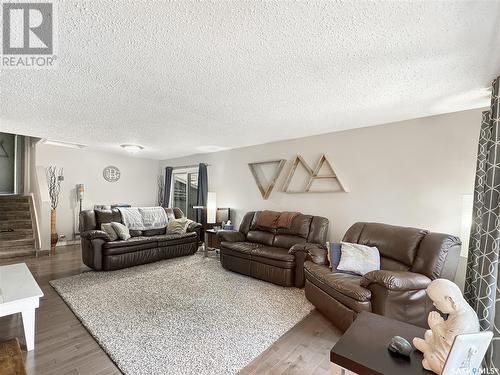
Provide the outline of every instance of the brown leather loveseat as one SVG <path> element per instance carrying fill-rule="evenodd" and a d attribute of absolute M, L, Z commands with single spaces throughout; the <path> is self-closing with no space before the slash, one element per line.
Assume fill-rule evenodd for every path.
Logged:
<path fill-rule="evenodd" d="M 114 270 L 181 256 L 194 254 L 198 248 L 201 227 L 200 223 L 191 223 L 185 234 L 166 234 L 164 229 L 154 229 L 147 231 L 131 231 L 132 238 L 125 240 L 110 241 L 108 236 L 101 228 L 101 224 L 112 222 L 122 222 L 121 214 L 119 210 L 115 208 L 110 210 L 85 210 L 80 213 L 80 232 L 83 263 L 95 270 Z M 165 208 L 169 220 L 185 217 L 183 212 L 177 208 Z"/>
<path fill-rule="evenodd" d="M 303 286 L 304 282 L 303 264 L 306 256 L 304 252 L 294 252 L 294 245 L 301 244 L 306 244 L 320 248 L 325 244 L 328 231 L 329 220 L 323 217 L 300 214 L 294 217 L 289 228 L 282 228 L 262 227 L 257 224 L 258 217 L 266 211 L 258 211 L 245 214 L 238 231 L 219 231 L 218 235 L 221 240 L 220 253 L 221 266 L 229 270 L 284 286 Z"/>
<path fill-rule="evenodd" d="M 431 233 L 426 230 L 375 223 L 358 222 L 349 228 L 342 241 L 377 247 L 380 253 L 381 270 L 369 272 L 363 276 L 337 271 L 333 272 L 327 264 L 326 251 L 320 247 L 306 246 L 295 250 L 306 253 L 308 259 L 305 263 L 305 296 L 341 330 L 346 330 L 360 312 L 368 311 L 427 328 L 427 314 L 433 309 L 432 303 L 426 295 L 425 289 L 432 280 L 439 278 L 454 279 L 458 262 L 461 244 L 459 238 L 447 234 Z"/>

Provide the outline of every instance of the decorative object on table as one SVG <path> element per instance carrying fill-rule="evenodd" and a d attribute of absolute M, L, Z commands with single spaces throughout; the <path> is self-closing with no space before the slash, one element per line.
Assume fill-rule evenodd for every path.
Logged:
<path fill-rule="evenodd" d="M 464 299 L 458 286 L 450 280 L 442 279 L 436 279 L 429 284 L 426 291 L 428 296 L 438 310 L 444 314 L 448 314 L 448 318 L 444 320 L 438 311 L 431 311 L 428 316 L 428 324 L 431 330 L 427 330 L 423 339 L 417 337 L 413 339 L 413 343 L 418 350 L 422 352 L 424 357 L 421 365 L 427 370 L 432 371 L 437 374 L 441 374 L 445 363 L 456 336 L 461 334 L 470 333 L 477 333 L 480 329 L 477 315 L 470 305 Z"/>
<path fill-rule="evenodd" d="M 26 375 L 26 370 L 23 362 L 23 358 L 19 343 L 17 338 L 14 338 L 4 342 L 0 342 L 0 374 L 7 375 Z"/>
<path fill-rule="evenodd" d="M 63 168 L 58 169 L 56 166 L 51 166 L 46 168 L 46 175 L 49 195 L 51 203 L 51 249 L 54 250 L 58 241 L 58 236 L 56 228 L 56 210 L 58 205 L 61 186 L 62 181 L 64 181 Z"/>
<path fill-rule="evenodd" d="M 9 157 L 8 153 L 5 148 L 4 145 L 4 140 L 2 140 L 4 139 L 0 140 L 0 157 L 7 158 Z"/>
<path fill-rule="evenodd" d="M 389 352 L 409 358 L 413 348 L 409 342 L 407 340 L 400 336 L 395 336 L 393 337 L 392 337 L 389 343 L 387 349 L 388 347 Z"/>
<path fill-rule="evenodd" d="M 157 205 L 163 207 L 164 207 L 164 195 L 165 193 L 164 188 L 165 180 L 164 176 L 160 175 L 158 176 L 157 177 Z"/>
<path fill-rule="evenodd" d="M 479 333 L 457 335 L 455 339 L 443 369 L 442 375 L 471 374 L 491 374 L 496 373 L 491 369 L 482 369 L 481 364 L 487 350 L 491 342 L 494 333 L 490 331 L 477 332 Z"/>
<path fill-rule="evenodd" d="M 79 204 L 79 212 L 83 211 L 82 210 L 83 201 L 84 197 L 84 185 L 82 184 L 77 184 L 76 187 L 76 194 L 77 200 Z"/>
<path fill-rule="evenodd" d="M 234 226 L 231 221 L 232 220 L 228 220 L 227 223 L 224 224 L 223 229 L 226 230 L 234 230 Z"/>
<path fill-rule="evenodd" d="M 108 182 L 116 182 L 120 179 L 121 175 L 121 173 L 118 167 L 110 165 L 110 166 L 105 167 L 103 171 L 103 175 L 104 179 Z"/>
<path fill-rule="evenodd" d="M 498 126 L 500 115 L 500 75 L 492 82 L 491 99 L 489 110 L 482 113 L 482 123 L 477 135 L 479 135 L 472 215 L 472 225 L 470 233 L 470 244 L 467 259 L 467 268 L 464 291 L 464 297 L 477 313 L 482 330 L 490 330 L 494 333 L 494 337 L 485 357 L 485 362 L 489 368 L 500 368 L 500 245 L 500 233 L 499 229 L 500 209 L 498 202 L 498 196 L 500 179 L 500 130 Z"/>
<path fill-rule="evenodd" d="M 338 191 L 348 192 L 347 188 L 344 185 L 325 154 L 322 154 L 314 169 L 311 168 L 301 155 L 297 155 L 293 161 L 292 166 L 283 186 L 283 191 L 287 193 L 319 193 L 340 192 Z M 303 166 L 309 177 L 304 188 L 297 191 L 293 191 L 289 190 L 289 186 L 299 164 Z M 310 190 L 314 181 L 319 180 L 326 180 L 324 179 L 334 180 L 340 188 L 340 190 L 337 189 L 312 191 Z M 319 174 L 325 164 L 332 173 L 326 174 Z"/>
<path fill-rule="evenodd" d="M 275 160 L 260 162 L 248 163 L 249 168 L 260 192 L 263 199 L 268 199 L 272 192 L 276 182 L 284 167 L 286 163 L 286 159 L 278 159 L 280 160 Z M 276 164 L 275 170 L 271 178 L 266 188 L 261 181 L 263 176 L 261 177 L 258 172 L 257 168 L 270 164 Z"/>

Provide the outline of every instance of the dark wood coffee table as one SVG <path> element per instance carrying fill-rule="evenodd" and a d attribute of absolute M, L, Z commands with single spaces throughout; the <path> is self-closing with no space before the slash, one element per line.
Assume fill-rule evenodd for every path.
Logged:
<path fill-rule="evenodd" d="M 351 371 L 360 375 L 427 375 L 434 374 L 422 368 L 422 354 L 415 349 L 409 359 L 392 355 L 387 349 L 387 345 L 392 337 L 397 335 L 403 337 L 411 343 L 414 337 L 423 337 L 425 332 L 424 328 L 419 327 L 402 322 L 386 318 L 377 314 L 362 312 L 331 350 L 330 357 L 331 362 L 339 366 L 343 369 Z"/>

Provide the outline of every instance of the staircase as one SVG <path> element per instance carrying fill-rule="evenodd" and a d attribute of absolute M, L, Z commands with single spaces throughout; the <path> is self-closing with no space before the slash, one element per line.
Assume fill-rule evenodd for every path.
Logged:
<path fill-rule="evenodd" d="M 0 258 L 8 258 L 35 254 L 35 246 L 34 239 L 30 197 L 14 195 L 4 196 L 0 195 Z"/>

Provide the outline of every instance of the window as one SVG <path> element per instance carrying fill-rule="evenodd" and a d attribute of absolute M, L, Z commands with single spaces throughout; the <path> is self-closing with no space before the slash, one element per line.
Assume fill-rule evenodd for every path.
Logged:
<path fill-rule="evenodd" d="M 178 207 L 184 212 L 189 219 L 196 220 L 196 211 L 192 206 L 196 206 L 198 185 L 198 172 L 193 171 L 191 172 L 174 172 L 172 177 L 173 189 L 173 194 L 172 207 Z"/>

